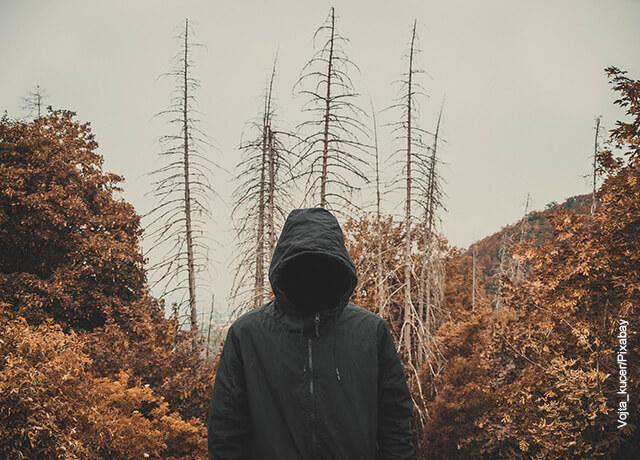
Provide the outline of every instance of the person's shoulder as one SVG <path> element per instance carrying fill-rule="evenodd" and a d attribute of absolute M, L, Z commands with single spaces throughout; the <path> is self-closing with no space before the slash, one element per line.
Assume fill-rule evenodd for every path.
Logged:
<path fill-rule="evenodd" d="M 349 301 L 345 308 L 345 312 L 346 312 L 350 315 L 356 316 L 373 323 L 383 323 L 387 321 L 377 314 L 363 307 L 357 305 Z"/>
<path fill-rule="evenodd" d="M 367 335 L 371 337 L 377 337 L 379 341 L 390 329 L 387 321 L 379 315 L 365 308 L 349 302 L 345 308 L 346 317 L 344 321 L 352 327 L 357 327 L 361 334 Z"/>
<path fill-rule="evenodd" d="M 375 313 L 365 308 L 359 306 L 351 302 L 350 301 L 344 309 L 348 312 L 348 316 L 358 320 L 361 325 L 365 325 L 367 329 L 375 330 L 376 335 L 381 336 L 385 334 L 390 334 L 390 326 L 386 319 Z"/>
<path fill-rule="evenodd" d="M 271 305 L 273 301 L 270 301 L 260 306 L 255 308 L 254 308 L 242 314 L 231 324 L 230 329 L 237 333 L 247 329 L 249 329 L 260 323 L 260 318 L 267 312 Z"/>

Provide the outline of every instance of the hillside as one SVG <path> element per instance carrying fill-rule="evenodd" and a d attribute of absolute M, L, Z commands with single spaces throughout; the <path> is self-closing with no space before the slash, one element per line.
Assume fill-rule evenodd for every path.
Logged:
<path fill-rule="evenodd" d="M 572 196 L 560 204 L 553 202 L 548 204 L 544 210 L 530 212 L 517 222 L 503 227 L 498 231 L 480 240 L 465 250 L 454 250 L 450 264 L 451 271 L 459 270 L 464 279 L 471 283 L 472 252 L 475 247 L 476 259 L 476 272 L 478 284 L 479 296 L 485 302 L 494 303 L 498 287 L 498 275 L 500 271 L 501 257 L 501 248 L 505 249 L 504 270 L 508 271 L 509 267 L 513 268 L 515 262 L 511 255 L 513 249 L 522 240 L 532 243 L 536 247 L 540 247 L 545 243 L 551 240 L 553 231 L 553 224 L 550 219 L 551 215 L 557 212 L 560 208 L 580 214 L 589 214 L 591 204 L 591 194 Z"/>

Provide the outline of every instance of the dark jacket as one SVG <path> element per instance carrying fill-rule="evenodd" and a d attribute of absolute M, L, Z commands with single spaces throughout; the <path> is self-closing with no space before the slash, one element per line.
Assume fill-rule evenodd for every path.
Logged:
<path fill-rule="evenodd" d="M 333 460 L 414 459 L 411 424 L 413 406 L 405 377 L 386 321 L 377 315 L 348 301 L 357 283 L 356 269 L 346 250 L 342 232 L 336 218 L 324 208 L 294 209 L 287 218 L 273 255 L 268 276 L 276 299 L 242 315 L 230 326 L 219 362 L 209 414 L 208 442 L 210 459 Z"/>

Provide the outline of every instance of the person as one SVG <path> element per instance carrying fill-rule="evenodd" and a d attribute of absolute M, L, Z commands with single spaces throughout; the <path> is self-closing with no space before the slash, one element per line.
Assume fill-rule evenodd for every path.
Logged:
<path fill-rule="evenodd" d="M 237 459 L 296 460 L 330 459 L 334 460 L 415 459 L 411 427 L 413 406 L 406 380 L 387 322 L 379 316 L 349 301 L 358 279 L 355 267 L 346 249 L 342 231 L 336 218 L 324 208 L 293 209 L 287 218 L 273 254 L 268 274 L 275 299 L 242 315 L 229 327 L 217 369 L 208 417 L 208 446 L 210 459 L 221 460 Z"/>

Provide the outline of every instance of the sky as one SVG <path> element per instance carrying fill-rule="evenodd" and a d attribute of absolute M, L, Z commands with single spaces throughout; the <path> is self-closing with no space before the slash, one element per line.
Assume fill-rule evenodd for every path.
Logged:
<path fill-rule="evenodd" d="M 417 18 L 420 50 L 416 63 L 426 72 L 422 81 L 428 95 L 421 103 L 420 126 L 432 130 L 444 100 L 440 151 L 447 212 L 442 213 L 442 231 L 453 245 L 464 247 L 518 220 L 523 215 L 527 194 L 531 196 L 530 210 L 542 210 L 547 203 L 590 192 L 589 174 L 596 116 L 602 116 L 602 127 L 610 130 L 623 115 L 603 69 L 612 65 L 628 71 L 631 78 L 640 79 L 640 26 L 640 0 L 470 1 L 346 1 L 333 3 L 276 0 L 232 2 L 192 1 L 61 1 L 0 0 L 0 109 L 13 118 L 26 116 L 22 99 L 39 84 L 47 93 L 46 105 L 75 111 L 80 122 L 90 121 L 106 170 L 125 177 L 122 196 L 143 215 L 153 207 L 151 179 L 145 174 L 160 166 L 158 137 L 173 133 L 163 118 L 153 116 L 167 107 L 175 82 L 158 76 L 172 69 L 172 57 L 181 49 L 177 36 L 188 17 L 202 46 L 194 50 L 195 75 L 202 83 L 196 95 L 204 129 L 218 147 L 205 153 L 221 167 L 212 181 L 221 198 L 211 200 L 213 220 L 204 227 L 213 241 L 209 288 L 220 308 L 227 307 L 235 240 L 229 216 L 240 140 L 245 124 L 258 114 L 266 81 L 277 51 L 279 63 L 274 91 L 282 126 L 291 128 L 301 121 L 302 97 L 291 92 L 304 64 L 314 54 L 313 34 L 335 5 L 338 31 L 350 40 L 344 49 L 361 71 L 353 75 L 361 106 L 368 109 L 370 97 L 378 112 L 392 104 L 399 88 L 392 84 L 407 69 L 402 57 L 408 46 L 412 23 Z M 393 122 L 393 111 L 378 113 L 380 152 L 385 159 L 397 147 L 385 123 Z M 402 212 L 401 197 L 390 194 L 382 210 L 397 215 Z M 393 166 L 387 162 L 383 173 L 394 174 Z"/>

